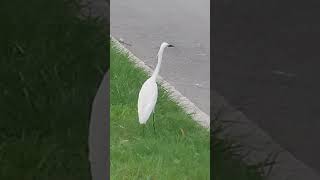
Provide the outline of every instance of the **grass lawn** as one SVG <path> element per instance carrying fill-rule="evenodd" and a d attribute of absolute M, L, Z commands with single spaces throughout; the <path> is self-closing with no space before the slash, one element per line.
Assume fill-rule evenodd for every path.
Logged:
<path fill-rule="evenodd" d="M 198 126 L 184 111 L 168 98 L 168 94 L 165 90 L 161 89 L 156 107 L 156 127 L 157 135 L 153 134 L 152 119 L 147 124 L 147 130 L 143 136 L 141 127 L 139 127 L 137 111 L 137 100 L 139 91 L 143 83 L 148 77 L 141 69 L 134 67 L 133 63 L 129 61 L 127 55 L 120 53 L 116 48 L 111 47 L 110 55 L 111 59 L 111 118 L 110 122 L 111 128 L 111 179 L 123 180 L 154 179 L 173 180 L 177 179 L 182 180 L 205 180 L 210 179 L 210 143 L 209 132 Z M 211 139 L 214 143 L 213 174 L 214 180 L 261 180 L 262 176 L 257 166 L 249 166 L 243 163 L 226 141 L 215 136 Z"/>
<path fill-rule="evenodd" d="M 110 82 L 111 92 L 110 96 L 111 110 L 110 126 L 111 128 L 111 150 L 111 179 L 124 180 L 152 179 L 163 180 L 205 180 L 210 179 L 210 144 L 209 132 L 198 126 L 184 111 L 168 98 L 168 94 L 161 88 L 159 92 L 159 96 L 155 111 L 155 119 L 156 135 L 153 131 L 152 120 L 148 121 L 144 137 L 138 122 L 137 107 L 138 94 L 141 87 L 147 76 L 142 70 L 134 68 L 132 63 L 128 61 L 127 56 L 120 53 L 112 47 L 110 52 L 111 56 L 110 67 L 111 78 Z"/>
<path fill-rule="evenodd" d="M 108 56 L 106 46 L 109 39 L 108 34 L 102 31 L 104 25 L 93 19 L 80 19 L 76 17 L 78 10 L 74 8 L 76 3 L 67 5 L 64 0 L 45 1 L 41 0 L 22 1 L 14 0 L 1 0 L 0 5 L 0 20 L 1 24 L 0 35 L 0 161 L 0 180 L 69 180 L 73 179 L 84 180 L 90 179 L 88 155 L 88 128 L 92 101 L 108 64 L 106 60 Z"/>

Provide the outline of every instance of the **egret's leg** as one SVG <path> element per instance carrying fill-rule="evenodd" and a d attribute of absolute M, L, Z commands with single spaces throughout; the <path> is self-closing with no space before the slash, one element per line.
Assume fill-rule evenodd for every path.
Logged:
<path fill-rule="evenodd" d="M 143 127 L 143 136 L 145 136 L 145 125 L 143 123 L 142 127 L 143 125 L 142 129 Z"/>
<path fill-rule="evenodd" d="M 154 115 L 154 111 L 153 114 L 153 123 L 154 133 L 155 131 L 155 126 Z"/>

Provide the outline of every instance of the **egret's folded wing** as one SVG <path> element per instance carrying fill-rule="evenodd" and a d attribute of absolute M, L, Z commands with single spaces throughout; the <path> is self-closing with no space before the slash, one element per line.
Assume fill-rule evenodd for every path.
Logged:
<path fill-rule="evenodd" d="M 139 116 L 147 116 L 144 118 L 148 118 L 153 110 L 156 103 L 157 99 L 158 92 L 157 87 L 155 83 L 151 84 L 146 84 L 146 86 L 143 85 L 139 94 L 138 105 L 138 110 Z"/>

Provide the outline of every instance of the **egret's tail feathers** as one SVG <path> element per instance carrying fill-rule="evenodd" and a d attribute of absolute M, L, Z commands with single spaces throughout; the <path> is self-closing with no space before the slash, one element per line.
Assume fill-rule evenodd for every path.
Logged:
<path fill-rule="evenodd" d="M 146 123 L 148 119 L 149 118 L 147 118 L 144 116 L 139 116 L 139 123 L 142 124 L 146 124 Z"/>
<path fill-rule="evenodd" d="M 146 124 L 146 121 L 140 120 L 139 118 L 139 123 L 142 125 Z"/>

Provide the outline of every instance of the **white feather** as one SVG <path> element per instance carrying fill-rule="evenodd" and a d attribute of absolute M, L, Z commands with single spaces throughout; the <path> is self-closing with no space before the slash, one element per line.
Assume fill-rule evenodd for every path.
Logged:
<path fill-rule="evenodd" d="M 157 100 L 158 92 L 157 84 L 153 78 L 149 78 L 143 85 L 139 93 L 138 106 L 138 112 L 139 120 L 140 124 L 145 124 L 149 118 L 151 114 L 154 110 L 155 105 Z"/>
<path fill-rule="evenodd" d="M 157 101 L 158 93 L 158 89 L 156 81 L 156 78 L 159 72 L 161 64 L 162 59 L 162 55 L 165 48 L 169 46 L 169 44 L 165 42 L 163 43 L 162 43 L 158 53 L 157 55 L 158 59 L 158 62 L 156 67 L 151 77 L 144 82 L 139 93 L 138 102 L 138 109 L 139 123 L 141 124 L 145 124 L 148 120 L 151 114 L 154 110 Z"/>

